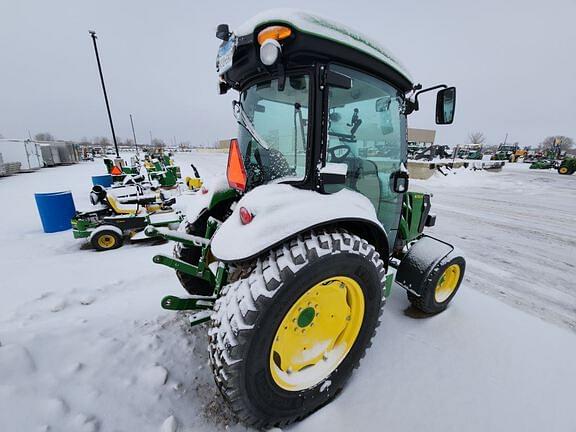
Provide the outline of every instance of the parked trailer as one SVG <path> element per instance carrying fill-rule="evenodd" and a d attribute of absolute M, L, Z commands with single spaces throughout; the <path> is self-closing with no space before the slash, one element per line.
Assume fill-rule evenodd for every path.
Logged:
<path fill-rule="evenodd" d="M 7 174 L 7 168 L 3 161 L 3 157 L 1 152 L 0 155 L 0 177 L 2 176 L 6 176 Z"/>
<path fill-rule="evenodd" d="M 42 156 L 44 160 L 44 166 L 48 167 L 52 167 L 60 164 L 60 157 L 57 148 L 48 143 L 41 143 L 40 145 Z"/>
<path fill-rule="evenodd" d="M 44 163 L 40 147 L 37 142 L 30 140 L 6 139 L 2 139 L 0 142 L 0 150 L 6 163 L 20 163 L 21 165 L 20 172 L 30 172 L 43 167 Z"/>
<path fill-rule="evenodd" d="M 70 142 L 65 142 L 61 141 L 63 142 L 58 142 L 52 143 L 58 150 L 60 158 L 60 162 L 63 164 L 73 164 L 78 163 L 80 159 L 79 154 L 78 145 Z"/>

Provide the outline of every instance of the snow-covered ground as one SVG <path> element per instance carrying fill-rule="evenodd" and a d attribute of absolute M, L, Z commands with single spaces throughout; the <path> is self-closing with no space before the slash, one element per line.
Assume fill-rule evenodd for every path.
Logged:
<path fill-rule="evenodd" d="M 468 257 L 467 276 L 459 296 L 447 311 L 431 319 L 414 316 L 402 291 L 397 286 L 385 308 L 382 325 L 369 352 L 347 388 L 336 401 L 290 429 L 295 430 L 354 430 L 441 431 L 531 430 L 572 431 L 576 422 L 573 393 L 576 383 L 575 284 L 573 276 L 576 265 L 574 224 L 576 179 L 544 171 L 529 171 L 523 165 L 506 167 L 501 173 L 461 173 L 413 184 L 434 192 L 433 206 L 439 218 L 433 233 L 456 244 Z M 171 244 L 129 244 L 117 250 L 101 253 L 82 247 L 83 241 L 73 239 L 70 231 L 52 234 L 42 233 L 32 193 L 72 189 L 77 208 L 89 208 L 90 176 L 104 172 L 102 161 L 56 168 L 0 179 L 0 196 L 5 207 L 0 215 L 0 410 L 0 431 L 188 431 L 245 430 L 234 422 L 216 391 L 207 362 L 205 328 L 189 329 L 184 315 L 161 310 L 159 302 L 163 295 L 183 293 L 172 271 L 151 262 L 155 253 L 170 253 Z M 205 177 L 224 172 L 225 154 L 192 153 L 175 156 L 185 175 L 191 172 L 188 163 L 193 160 Z"/>
<path fill-rule="evenodd" d="M 561 176 L 554 170 L 529 170 L 529 164 L 507 164 L 501 172 L 473 171 L 457 170 L 457 174 L 444 177 L 438 174 L 428 181 L 413 181 L 413 188 L 433 192 L 432 211 L 438 214 L 437 226 L 428 232 L 454 244 L 465 251 L 468 263 L 467 274 L 467 285 L 491 295 L 549 321 L 576 331 L 576 206 L 576 176 Z"/>

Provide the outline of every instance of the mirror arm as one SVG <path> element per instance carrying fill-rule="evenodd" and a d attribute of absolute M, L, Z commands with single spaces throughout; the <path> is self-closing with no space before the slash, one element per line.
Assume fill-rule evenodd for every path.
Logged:
<path fill-rule="evenodd" d="M 441 88 L 446 89 L 444 88 L 448 88 L 448 86 L 444 84 L 440 84 L 438 85 L 421 90 L 415 93 L 415 99 L 413 103 L 414 107 L 413 111 L 418 111 L 419 107 L 419 105 L 418 96 L 423 93 L 435 90 Z"/>

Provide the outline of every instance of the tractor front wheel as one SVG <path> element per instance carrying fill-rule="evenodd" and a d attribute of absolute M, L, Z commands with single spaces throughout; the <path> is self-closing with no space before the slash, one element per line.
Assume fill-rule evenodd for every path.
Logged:
<path fill-rule="evenodd" d="M 310 233 L 292 240 L 258 258 L 248 276 L 224 287 L 222 296 L 216 303 L 210 326 L 210 359 L 216 383 L 231 408 L 245 424 L 261 428 L 286 425 L 305 417 L 332 400 L 341 390 L 369 346 L 378 324 L 383 302 L 383 289 L 385 278 L 385 266 L 375 248 L 365 240 L 342 231 Z"/>
<path fill-rule="evenodd" d="M 413 306 L 425 313 L 430 314 L 435 314 L 445 310 L 452 299 L 455 295 L 462 281 L 465 270 L 465 259 L 459 255 L 452 258 L 448 257 L 437 264 L 428 278 L 424 281 L 420 291 L 422 295 L 418 296 L 408 291 L 408 298 Z"/>
<path fill-rule="evenodd" d="M 182 286 L 189 294 L 194 295 L 208 296 L 212 295 L 214 290 L 211 284 L 205 280 L 185 273 L 181 271 L 177 270 L 176 273 L 178 279 Z M 176 243 L 174 253 L 175 258 L 182 260 L 190 264 L 197 265 L 201 257 L 201 247 L 191 247 L 183 246 L 179 243 Z"/>

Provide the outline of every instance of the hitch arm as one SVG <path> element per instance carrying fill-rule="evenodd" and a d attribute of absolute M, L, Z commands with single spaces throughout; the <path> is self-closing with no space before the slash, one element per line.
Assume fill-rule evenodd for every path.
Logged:
<path fill-rule="evenodd" d="M 215 277 L 208 267 L 205 267 L 202 271 L 198 267 L 181 260 L 162 254 L 158 254 L 153 257 L 153 262 L 157 264 L 161 264 L 179 271 L 186 274 L 204 279 L 208 282 L 213 286 L 215 285 Z"/>
<path fill-rule="evenodd" d="M 145 231 L 145 234 L 150 237 L 159 237 L 181 243 L 186 246 L 193 247 L 193 246 L 200 247 L 208 245 L 210 242 L 210 240 L 205 238 L 188 234 L 181 232 L 170 230 L 166 228 L 159 228 L 151 226 L 148 226 Z"/>

